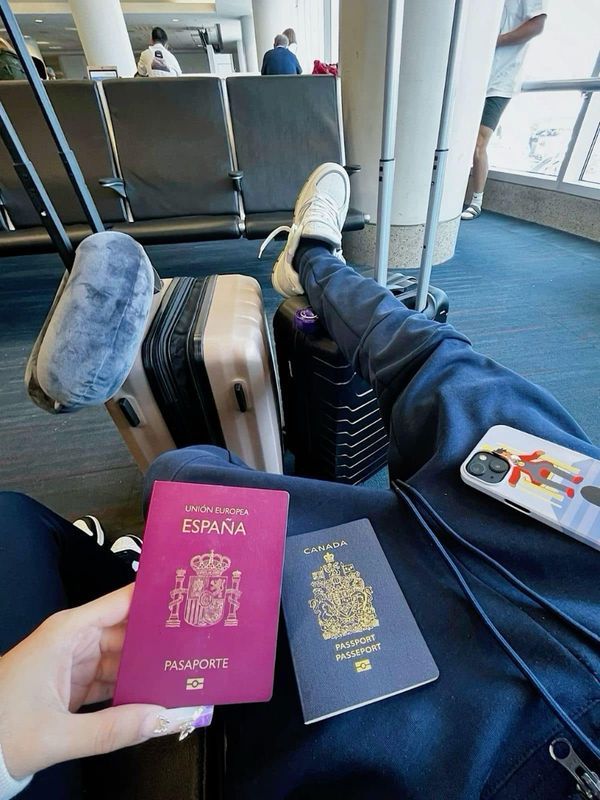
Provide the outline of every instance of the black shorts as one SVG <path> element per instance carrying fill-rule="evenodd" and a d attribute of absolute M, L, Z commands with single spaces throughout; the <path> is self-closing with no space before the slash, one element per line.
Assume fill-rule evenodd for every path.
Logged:
<path fill-rule="evenodd" d="M 484 107 L 480 124 L 489 128 L 495 130 L 498 124 L 502 114 L 510 100 L 510 98 L 502 97 L 487 97 L 485 101 Z"/>

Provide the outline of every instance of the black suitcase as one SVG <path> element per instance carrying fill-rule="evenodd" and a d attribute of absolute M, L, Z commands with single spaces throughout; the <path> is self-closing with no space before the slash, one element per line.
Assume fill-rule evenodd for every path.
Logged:
<path fill-rule="evenodd" d="M 387 460 L 388 440 L 376 396 L 367 382 L 357 374 L 318 321 L 313 326 L 297 324 L 296 313 L 309 306 L 306 296 L 289 298 L 279 306 L 273 320 L 274 334 L 284 413 L 286 447 L 295 457 L 295 474 L 353 484 L 362 482 L 385 466 Z M 447 319 L 448 298 L 442 290 L 430 286 L 425 315 L 443 323 Z M 407 307 L 414 307 L 417 279 L 400 275 L 390 288 Z"/>

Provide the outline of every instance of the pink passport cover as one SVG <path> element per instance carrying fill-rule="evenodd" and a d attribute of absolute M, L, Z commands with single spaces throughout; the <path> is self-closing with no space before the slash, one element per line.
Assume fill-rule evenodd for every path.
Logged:
<path fill-rule="evenodd" d="M 268 701 L 272 693 L 286 527 L 289 495 L 281 491 L 156 481 L 154 485 L 113 704 L 154 703 L 170 707 Z"/>

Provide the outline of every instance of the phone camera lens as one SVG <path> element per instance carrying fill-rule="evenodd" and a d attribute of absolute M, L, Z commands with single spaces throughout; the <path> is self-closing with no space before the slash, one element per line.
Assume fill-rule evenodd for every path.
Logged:
<path fill-rule="evenodd" d="M 479 476 L 483 475 L 487 469 L 483 463 L 475 461 L 468 465 L 468 470 L 472 475 Z"/>
<path fill-rule="evenodd" d="M 491 461 L 489 465 L 491 470 L 496 473 L 503 473 L 508 471 L 508 464 L 504 460 L 495 458 Z"/>

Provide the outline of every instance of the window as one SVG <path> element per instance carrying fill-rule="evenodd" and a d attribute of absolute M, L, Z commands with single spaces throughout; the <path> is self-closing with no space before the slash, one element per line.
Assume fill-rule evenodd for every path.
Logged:
<path fill-rule="evenodd" d="M 582 92 L 582 88 L 565 90 L 560 85 L 554 87 L 556 91 L 525 91 L 511 100 L 490 143 L 489 156 L 491 170 L 504 179 L 536 184 L 542 183 L 549 188 L 600 197 L 600 92 Z M 550 83 L 558 81 L 588 79 L 598 75 L 600 68 L 599 38 L 600 22 L 600 0 L 550 0 L 544 32 L 530 43 L 524 63 L 522 77 L 523 82 Z"/>
<path fill-rule="evenodd" d="M 582 175 L 582 180 L 586 182 L 600 184 L 600 124 L 596 131 L 595 139 L 592 150 L 591 150 Z"/>
<path fill-rule="evenodd" d="M 546 22 L 543 33 L 530 42 L 523 68 L 522 81 L 570 79 L 589 77 L 592 73 L 597 59 L 600 43 L 598 33 L 600 26 L 600 3 L 596 0 L 550 0 Z"/>
<path fill-rule="evenodd" d="M 490 146 L 490 160 L 494 169 L 526 172 L 540 175 L 557 176 L 569 143 L 582 101 L 580 92 L 555 92 L 523 93 L 512 100 L 502 117 Z"/>

